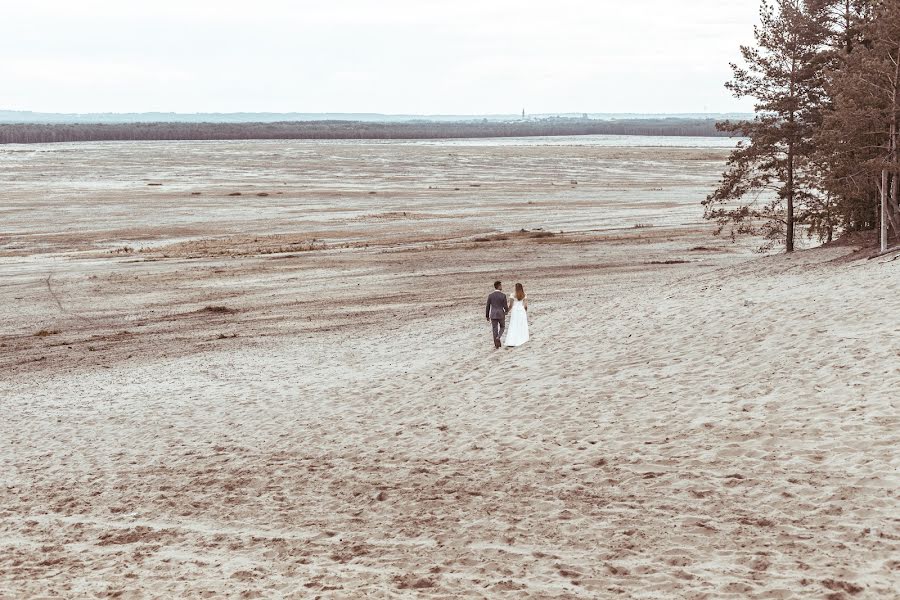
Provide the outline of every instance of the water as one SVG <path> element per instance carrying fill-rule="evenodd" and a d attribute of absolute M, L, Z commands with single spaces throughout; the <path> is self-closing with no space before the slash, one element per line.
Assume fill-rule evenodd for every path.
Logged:
<path fill-rule="evenodd" d="M 525 146 L 614 147 L 633 148 L 649 147 L 670 148 L 733 148 L 741 138 L 717 137 L 605 135 L 585 135 L 583 136 L 547 136 L 496 138 L 469 138 L 414 140 L 378 140 L 373 143 L 431 146 L 469 146 L 492 147 Z M 359 140 L 347 141 L 359 143 Z"/>

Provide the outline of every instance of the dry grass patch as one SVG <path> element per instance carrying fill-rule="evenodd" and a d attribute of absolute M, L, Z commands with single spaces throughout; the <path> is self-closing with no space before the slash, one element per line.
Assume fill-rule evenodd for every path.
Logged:
<path fill-rule="evenodd" d="M 214 306 L 210 305 L 212 306 L 207 306 L 197 312 L 203 313 L 214 314 L 234 314 L 238 312 L 237 310 L 225 306 L 217 305 L 219 306 Z"/>
<path fill-rule="evenodd" d="M 35 337 L 46 337 L 54 335 L 57 335 L 61 333 L 59 330 L 48 330 L 42 329 L 34 334 Z"/>

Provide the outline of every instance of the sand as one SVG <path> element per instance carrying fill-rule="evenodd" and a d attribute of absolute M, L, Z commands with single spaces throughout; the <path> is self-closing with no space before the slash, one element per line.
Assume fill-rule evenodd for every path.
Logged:
<path fill-rule="evenodd" d="M 900 386 L 900 259 L 872 259 L 846 245 L 767 258 L 713 236 L 696 205 L 717 174 L 722 149 L 358 144 L 302 145 L 312 155 L 296 173 L 283 164 L 267 174 L 240 166 L 255 155 L 286 154 L 290 143 L 51 146 L 1 172 L 11 201 L 0 207 L 0 408 L 0 597 L 584 598 L 887 598 L 898 593 L 898 390 Z M 528 287 L 532 340 L 522 348 L 493 351 L 482 302 L 496 276 Z M 373 172 L 355 184 L 332 183 L 336 155 Z M 483 169 L 444 165 L 450 152 Z M 69 150 L 76 158 L 56 167 L 55 150 Z"/>

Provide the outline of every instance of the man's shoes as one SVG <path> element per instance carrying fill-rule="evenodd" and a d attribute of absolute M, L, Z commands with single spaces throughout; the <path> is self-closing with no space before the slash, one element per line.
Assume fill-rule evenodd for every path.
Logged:
<path fill-rule="evenodd" d="M 499 349 L 501 347 L 501 343 L 500 339 L 496 339 L 495 337 L 494 341 L 495 349 Z"/>

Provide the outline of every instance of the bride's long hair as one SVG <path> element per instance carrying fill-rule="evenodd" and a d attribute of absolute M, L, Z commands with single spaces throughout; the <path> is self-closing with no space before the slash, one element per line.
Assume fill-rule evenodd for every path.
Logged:
<path fill-rule="evenodd" d="M 525 293 L 523 285 L 520 283 L 515 283 L 515 298 L 520 301 L 523 301 L 525 298 Z"/>

